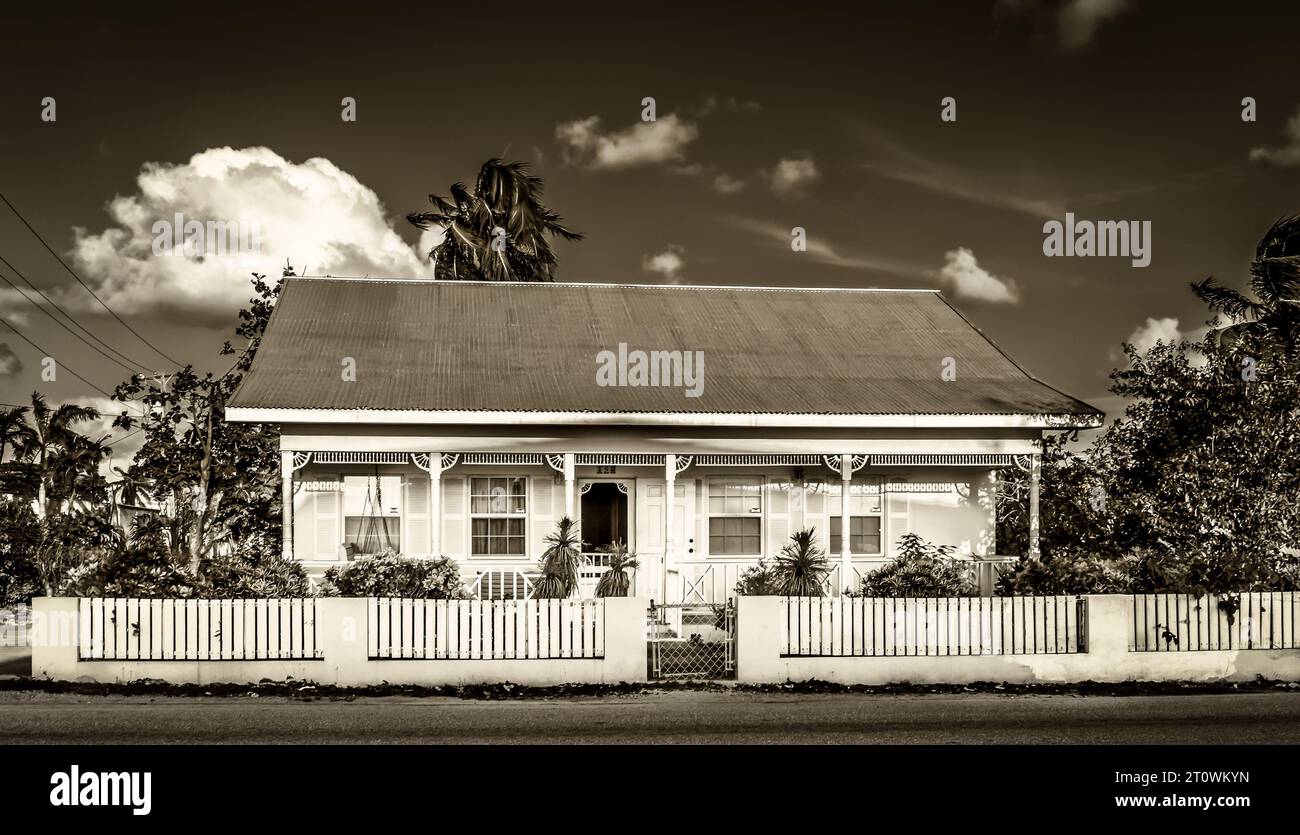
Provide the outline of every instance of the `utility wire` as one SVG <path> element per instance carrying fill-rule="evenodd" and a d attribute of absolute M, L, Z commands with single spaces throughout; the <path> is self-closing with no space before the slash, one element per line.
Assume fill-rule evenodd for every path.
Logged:
<path fill-rule="evenodd" d="M 11 281 L 1 272 L 0 279 L 17 291 L 27 301 L 82 342 L 100 354 L 133 374 L 138 373 L 140 369 L 122 362 L 87 340 L 28 296 L 26 292 Z M 9 263 L 0 256 L 0 262 Z"/>
<path fill-rule="evenodd" d="M 109 313 L 124 327 L 155 352 L 179 368 L 183 364 L 163 352 L 128 324 L 101 299 L 64 261 L 49 245 L 13 205 L 4 194 L 0 192 L 0 198 L 13 213 L 41 244 L 88 293 Z"/>
<path fill-rule="evenodd" d="M 44 356 L 50 357 L 58 362 L 51 354 L 31 340 L 17 328 L 1 316 L 0 322 Z M 79 380 L 106 397 L 112 399 L 113 395 L 79 374 L 65 364 L 59 363 L 59 367 L 71 374 Z M 129 405 L 124 402 L 124 406 Z"/>

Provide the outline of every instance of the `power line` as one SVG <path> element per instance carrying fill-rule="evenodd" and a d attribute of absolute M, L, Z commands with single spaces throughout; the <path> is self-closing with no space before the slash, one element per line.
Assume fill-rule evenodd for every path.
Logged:
<path fill-rule="evenodd" d="M 127 323 L 102 300 L 66 263 L 49 245 L 1 191 L 0 198 L 29 231 L 33 234 L 42 245 L 91 296 L 124 327 L 155 352 L 174 365 L 178 367 L 184 365 L 168 355 L 155 346 Z"/>
<path fill-rule="evenodd" d="M 106 358 L 134 374 L 141 370 L 137 367 L 133 367 L 122 362 L 87 340 L 28 296 L 25 291 L 7 278 L 4 274 L 0 272 L 0 279 L 17 291 L 27 301 L 82 342 Z M 0 261 L 8 265 L 7 261 L 0 255 Z M 42 294 L 43 298 L 49 299 Z M 11 270 L 13 265 L 9 265 Z M 75 320 L 71 320 L 76 324 Z"/>
<path fill-rule="evenodd" d="M 51 354 L 35 343 L 8 321 L 0 316 L 0 324 L 4 325 L 43 355 L 54 359 Z M 66 365 L 58 364 L 61 368 L 71 374 L 79 380 L 106 397 L 112 399 L 113 395 L 99 387 Z"/>

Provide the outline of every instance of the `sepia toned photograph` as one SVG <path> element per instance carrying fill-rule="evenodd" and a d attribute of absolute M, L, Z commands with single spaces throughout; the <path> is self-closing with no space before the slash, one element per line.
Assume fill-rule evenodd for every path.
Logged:
<path fill-rule="evenodd" d="M 349 791 L 297 814 L 365 813 L 380 793 L 412 812 L 436 779 L 448 798 L 485 797 L 509 745 L 530 806 L 614 793 L 612 779 L 724 794 L 724 781 L 779 787 L 788 747 L 814 746 L 871 762 L 863 786 L 913 805 L 937 799 L 916 772 L 966 773 L 937 814 L 987 802 L 1009 769 L 1032 804 L 1093 815 L 1127 807 L 1180 808 L 1238 822 L 1244 809 L 1285 809 L 1286 749 L 1300 742 L 1300 107 L 1295 3 L 1126 0 L 488 4 L 436 7 L 378 2 L 10 5 L 0 11 L 0 465 L 0 683 L 1 807 L 59 820 L 235 818 L 213 798 L 233 773 L 248 804 L 319 794 L 327 773 L 346 774 Z M 807 786 L 835 801 L 833 772 Z"/>

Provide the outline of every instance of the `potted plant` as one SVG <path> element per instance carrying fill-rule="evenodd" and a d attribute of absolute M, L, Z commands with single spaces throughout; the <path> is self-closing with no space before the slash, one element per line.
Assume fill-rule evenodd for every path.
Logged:
<path fill-rule="evenodd" d="M 611 597 L 627 597 L 630 586 L 630 579 L 626 570 L 636 568 L 638 564 L 634 554 L 629 554 L 625 545 L 620 541 L 604 547 L 602 551 L 608 555 L 605 560 L 608 570 L 602 574 L 595 590 L 595 596 L 600 598 Z"/>

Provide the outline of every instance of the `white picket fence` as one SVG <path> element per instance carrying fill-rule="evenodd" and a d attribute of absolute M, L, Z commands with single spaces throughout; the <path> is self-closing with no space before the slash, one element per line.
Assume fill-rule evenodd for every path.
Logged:
<path fill-rule="evenodd" d="M 368 647 L 370 659 L 443 659 L 447 660 L 605 658 L 604 600 L 434 600 L 387 598 L 369 598 Z"/>
<path fill-rule="evenodd" d="M 783 598 L 783 656 L 923 656 L 1057 654 L 1085 652 L 1086 598 L 1072 596 L 1047 596 L 1039 597 L 857 598 Z"/>
<path fill-rule="evenodd" d="M 179 599 L 83 598 L 78 605 L 79 652 L 81 660 L 197 661 L 202 660 L 301 660 L 320 658 L 316 640 L 316 601 L 312 599 Z"/>
<path fill-rule="evenodd" d="M 1141 594 L 1132 596 L 1134 629 L 1130 649 L 1134 651 L 1167 652 L 1217 650 L 1287 649 L 1300 648 L 1297 639 L 1297 622 L 1300 618 L 1300 592 L 1245 592 L 1234 595 L 1211 595 L 1199 598 L 1188 594 Z"/>

